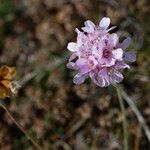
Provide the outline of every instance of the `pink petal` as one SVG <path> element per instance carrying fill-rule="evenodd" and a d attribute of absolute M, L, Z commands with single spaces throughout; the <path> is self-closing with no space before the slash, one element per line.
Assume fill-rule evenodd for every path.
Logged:
<path fill-rule="evenodd" d="M 107 70 L 105 69 L 107 68 L 104 68 L 100 70 L 98 74 L 98 82 L 101 87 L 105 87 L 110 85 L 110 83 Z"/>
<path fill-rule="evenodd" d="M 110 71 L 110 77 L 111 83 L 116 83 L 114 82 L 119 83 L 123 80 L 123 75 L 118 71 L 114 69 Z"/>
<path fill-rule="evenodd" d="M 129 48 L 129 46 L 131 42 L 131 38 L 129 37 L 127 37 L 121 44 L 121 48 L 124 49 L 126 49 L 128 46 Z"/>
<path fill-rule="evenodd" d="M 86 27 L 82 27 L 81 29 L 85 32 L 90 33 L 91 32 L 90 28 Z"/>
<path fill-rule="evenodd" d="M 111 57 L 107 59 L 106 66 L 109 66 L 107 67 L 112 66 L 114 65 L 116 60 L 113 58 Z"/>
<path fill-rule="evenodd" d="M 77 60 L 76 63 L 77 66 L 81 74 L 85 74 L 89 72 L 90 70 L 89 66 L 86 59 L 82 58 L 81 58 Z"/>
<path fill-rule="evenodd" d="M 116 49 L 112 51 L 113 57 L 114 58 L 120 60 L 122 60 L 123 54 L 123 50 L 121 48 L 117 48 L 119 49 Z"/>
<path fill-rule="evenodd" d="M 114 65 L 116 60 L 114 58 L 113 59 L 111 55 L 109 58 L 102 57 L 102 58 L 98 60 L 101 65 L 106 67 L 107 65 L 107 67 L 112 66 Z"/>
<path fill-rule="evenodd" d="M 131 62 L 135 62 L 136 60 L 136 54 L 133 52 L 126 52 L 124 58 L 125 60 Z"/>
<path fill-rule="evenodd" d="M 76 63 L 78 67 L 80 67 L 86 64 L 87 64 L 87 59 L 83 58 L 81 58 L 77 60 Z"/>
<path fill-rule="evenodd" d="M 95 56 L 99 56 L 99 52 L 96 45 L 93 45 L 92 50 L 93 55 Z M 102 53 L 101 50 L 100 52 Z"/>
<path fill-rule="evenodd" d="M 119 42 L 119 38 L 117 34 L 113 33 L 114 34 L 110 34 L 108 42 L 109 47 L 114 48 L 112 47 L 116 47 L 117 43 Z"/>
<path fill-rule="evenodd" d="M 101 52 L 102 54 L 104 47 L 105 49 L 106 44 L 105 46 L 105 41 L 104 40 L 100 40 L 98 44 L 98 48 L 99 52 Z"/>
<path fill-rule="evenodd" d="M 87 36 L 82 32 L 81 32 L 77 29 L 76 28 L 77 32 L 77 44 L 79 48 L 82 44 L 83 46 L 83 42 L 85 44 L 87 41 Z"/>
<path fill-rule="evenodd" d="M 93 33 L 94 31 L 95 25 L 92 21 L 88 20 L 84 23 L 85 25 L 85 27 L 82 27 L 82 30 L 88 33 Z"/>
<path fill-rule="evenodd" d="M 69 63 L 67 63 L 67 68 L 76 70 L 77 68 L 75 63 L 73 62 L 72 61 L 77 58 L 77 56 L 74 52 L 70 57 L 69 59 Z"/>
<path fill-rule="evenodd" d="M 89 75 L 90 77 L 95 84 L 99 86 L 96 76 L 96 72 L 92 71 L 89 73 Z"/>
<path fill-rule="evenodd" d="M 72 52 L 78 51 L 77 50 L 77 44 L 75 42 L 72 42 L 68 43 L 67 49 Z"/>
<path fill-rule="evenodd" d="M 73 61 L 76 57 L 77 59 L 77 55 L 74 53 L 70 56 L 69 61 L 69 62 Z"/>
<path fill-rule="evenodd" d="M 110 18 L 106 17 L 103 17 L 99 24 L 99 25 L 101 29 L 106 30 L 110 24 Z"/>
<path fill-rule="evenodd" d="M 85 32 L 89 33 L 93 33 L 94 31 L 95 25 L 92 21 L 88 20 L 84 23 L 85 27 L 80 28 Z"/>
<path fill-rule="evenodd" d="M 93 70 L 95 68 L 98 63 L 98 62 L 95 58 L 94 56 L 90 56 L 89 59 L 89 63 Z"/>
<path fill-rule="evenodd" d="M 78 85 L 83 83 L 85 80 L 85 76 L 80 74 L 81 73 L 79 73 L 75 75 L 73 79 L 73 82 Z"/>
<path fill-rule="evenodd" d="M 92 21 L 88 20 L 84 23 L 85 25 L 86 26 L 94 29 L 95 25 Z"/>
<path fill-rule="evenodd" d="M 105 87 L 105 80 L 104 79 L 99 77 L 98 80 L 98 85 L 101 87 Z"/>
<path fill-rule="evenodd" d="M 114 65 L 115 69 L 123 69 L 127 68 L 130 69 L 130 66 L 127 64 L 121 61 L 117 61 L 119 62 L 116 62 L 115 67 Z"/>
<path fill-rule="evenodd" d="M 67 68 L 70 69 L 77 70 L 76 64 L 72 62 L 68 62 L 70 63 L 67 63 Z"/>

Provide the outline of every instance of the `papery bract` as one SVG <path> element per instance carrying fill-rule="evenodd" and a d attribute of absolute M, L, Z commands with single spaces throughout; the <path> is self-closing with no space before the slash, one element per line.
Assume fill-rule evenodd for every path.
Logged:
<path fill-rule="evenodd" d="M 14 93 L 15 94 L 18 87 L 18 85 L 16 81 L 14 81 L 14 79 L 16 76 L 16 69 L 14 67 L 2 66 L 0 68 L 0 99 L 3 99 L 9 96 L 11 92 L 12 93 Z"/>

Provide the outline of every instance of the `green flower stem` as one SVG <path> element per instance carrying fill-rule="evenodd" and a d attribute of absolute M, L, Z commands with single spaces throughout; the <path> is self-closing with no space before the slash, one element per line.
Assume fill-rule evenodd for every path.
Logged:
<path fill-rule="evenodd" d="M 5 105 L 3 101 L 1 99 L 0 102 L 0 107 L 2 107 L 7 113 L 11 119 L 16 125 L 26 136 L 32 143 L 36 148 L 38 150 L 42 150 L 42 148 L 29 134 L 15 119 L 12 115 L 11 113 Z"/>
<path fill-rule="evenodd" d="M 122 124 L 123 128 L 124 140 L 124 150 L 128 150 L 128 128 L 126 116 L 126 112 L 123 100 L 120 89 L 118 89 L 120 88 L 116 86 L 116 85 L 114 85 L 116 89 L 118 98 L 119 100 L 120 107 L 122 115 L 123 120 Z"/>

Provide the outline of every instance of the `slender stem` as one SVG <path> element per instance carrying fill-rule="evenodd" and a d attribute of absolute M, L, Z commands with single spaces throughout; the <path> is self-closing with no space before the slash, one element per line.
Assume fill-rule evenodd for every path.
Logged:
<path fill-rule="evenodd" d="M 16 125 L 26 136 L 33 144 L 37 149 L 38 150 L 42 150 L 42 148 L 29 134 L 22 126 L 18 123 L 12 115 L 11 113 L 3 102 L 4 101 L 0 100 L 0 105 L 7 113 L 11 119 Z"/>
<path fill-rule="evenodd" d="M 128 95 L 123 88 L 120 88 L 120 89 L 122 96 L 124 99 L 128 104 L 129 105 L 136 116 L 141 126 L 145 132 L 145 134 L 147 137 L 149 141 L 150 144 L 150 129 L 141 113 L 134 102 L 134 100 L 129 97 L 131 96 L 128 96 Z"/>
<path fill-rule="evenodd" d="M 126 114 L 125 108 L 123 100 L 120 89 L 115 85 L 115 89 L 116 88 L 119 101 L 120 107 L 122 113 L 123 121 L 122 123 L 124 135 L 124 150 L 128 150 L 128 127 L 127 123 Z"/>

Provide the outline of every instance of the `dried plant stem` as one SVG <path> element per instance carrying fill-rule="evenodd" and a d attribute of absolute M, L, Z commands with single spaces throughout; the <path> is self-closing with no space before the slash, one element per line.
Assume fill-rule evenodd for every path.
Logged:
<path fill-rule="evenodd" d="M 120 107 L 122 114 L 123 121 L 122 122 L 124 137 L 124 150 L 128 150 L 128 127 L 127 123 L 126 114 L 125 108 L 123 100 L 121 93 L 120 88 L 118 88 L 115 84 L 115 88 L 116 88 L 119 101 Z"/>
<path fill-rule="evenodd" d="M 146 123 L 145 119 L 144 118 L 140 112 L 137 107 L 134 103 L 133 101 L 127 94 L 123 89 L 124 88 L 120 88 L 121 93 L 123 97 L 128 104 L 129 105 L 136 116 L 142 128 L 143 128 L 146 135 L 148 139 L 149 143 L 150 143 L 150 130 L 147 124 Z"/>
<path fill-rule="evenodd" d="M 26 136 L 33 144 L 36 148 L 38 150 L 42 150 L 42 148 L 29 134 L 15 119 L 12 115 L 11 113 L 3 102 L 4 101 L 0 100 L 0 105 L 7 113 L 11 119 L 16 125 Z"/>

